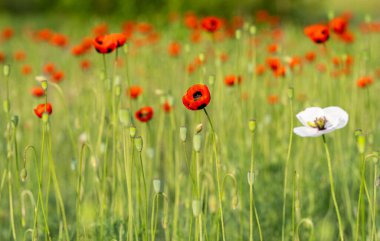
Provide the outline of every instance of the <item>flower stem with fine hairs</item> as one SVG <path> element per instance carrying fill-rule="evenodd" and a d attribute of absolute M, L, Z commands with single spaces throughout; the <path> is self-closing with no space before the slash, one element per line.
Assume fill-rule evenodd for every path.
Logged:
<path fill-rule="evenodd" d="M 219 169 L 220 161 L 218 158 L 218 156 L 216 144 L 216 135 L 215 130 L 210 117 L 206 109 L 207 108 L 203 108 L 204 112 L 205 113 L 210 125 L 212 133 L 213 139 L 213 146 L 215 158 L 215 162 L 216 174 L 217 183 L 219 207 L 219 212 L 221 225 L 222 233 L 222 240 L 225 241 L 224 221 L 222 203 L 222 196 L 219 173 Z"/>
<path fill-rule="evenodd" d="M 336 199 L 334 187 L 333 177 L 332 172 L 331 159 L 329 150 L 327 144 L 326 140 L 325 135 L 322 135 L 323 141 L 324 146 L 327 158 L 329 174 L 330 183 L 331 193 L 335 209 L 338 221 L 339 231 L 340 240 L 343 241 L 344 241 L 344 237 L 342 223 L 338 205 Z"/>
<path fill-rule="evenodd" d="M 283 199 L 282 220 L 282 239 L 280 240 L 284 241 L 285 239 L 285 229 L 286 209 L 286 196 L 287 185 L 288 167 L 290 159 L 291 151 L 292 148 L 293 132 L 294 123 L 293 118 L 293 88 L 289 88 L 288 90 L 288 94 L 290 105 L 290 123 L 289 140 L 287 154 L 286 162 L 285 163 L 284 178 Z"/>

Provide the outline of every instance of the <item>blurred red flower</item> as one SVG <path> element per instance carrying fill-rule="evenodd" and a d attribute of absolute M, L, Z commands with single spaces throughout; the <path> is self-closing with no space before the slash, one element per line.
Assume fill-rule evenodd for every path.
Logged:
<path fill-rule="evenodd" d="M 242 80 L 241 76 L 231 75 L 229 75 L 225 77 L 224 82 L 227 86 L 231 86 L 235 85 L 240 84 Z"/>
<path fill-rule="evenodd" d="M 40 86 L 36 86 L 31 89 L 31 94 L 36 97 L 41 97 L 45 95 L 44 89 Z"/>
<path fill-rule="evenodd" d="M 52 110 L 52 105 L 49 103 L 48 102 L 45 106 L 45 104 L 41 104 L 37 105 L 38 106 L 34 108 L 34 113 L 38 116 L 36 117 L 42 118 L 43 113 L 46 111 L 49 115 L 51 114 L 53 109 Z"/>
<path fill-rule="evenodd" d="M 318 44 L 325 43 L 329 38 L 329 30 L 327 26 L 320 24 L 313 24 L 315 25 L 311 25 L 304 28 L 304 33 L 314 42 Z"/>
<path fill-rule="evenodd" d="M 143 122 L 147 122 L 152 119 L 154 112 L 152 107 L 148 106 L 147 106 L 140 109 L 135 113 L 135 117 L 140 121 Z"/>
<path fill-rule="evenodd" d="M 170 56 L 176 57 L 180 54 L 181 50 L 181 45 L 177 42 L 173 42 L 169 44 L 168 51 Z"/>
<path fill-rule="evenodd" d="M 209 16 L 202 19 L 201 24 L 202 28 L 208 32 L 213 33 L 217 31 L 221 28 L 222 24 L 222 20 L 217 17 L 213 16 Z"/>
<path fill-rule="evenodd" d="M 130 87 L 129 87 L 127 91 L 127 95 L 129 95 L 132 99 L 136 99 L 137 98 L 142 94 L 143 90 L 140 86 L 132 86 Z"/>

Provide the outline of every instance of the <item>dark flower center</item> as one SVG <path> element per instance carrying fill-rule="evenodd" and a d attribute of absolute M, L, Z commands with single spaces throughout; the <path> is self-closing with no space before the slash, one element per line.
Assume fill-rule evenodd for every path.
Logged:
<path fill-rule="evenodd" d="M 202 97 L 202 93 L 200 91 L 196 91 L 193 95 L 194 100 L 196 101 L 200 98 Z"/>

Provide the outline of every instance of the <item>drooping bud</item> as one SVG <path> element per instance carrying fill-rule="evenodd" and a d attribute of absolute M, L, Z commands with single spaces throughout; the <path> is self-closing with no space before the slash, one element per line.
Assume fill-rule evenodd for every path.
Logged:
<path fill-rule="evenodd" d="M 364 135 L 358 135 L 357 138 L 357 145 L 358 151 L 360 154 L 364 154 L 365 150 L 365 148 L 366 140 Z"/>
<path fill-rule="evenodd" d="M 203 124 L 201 123 L 197 125 L 195 129 L 195 133 L 198 134 L 203 130 Z"/>

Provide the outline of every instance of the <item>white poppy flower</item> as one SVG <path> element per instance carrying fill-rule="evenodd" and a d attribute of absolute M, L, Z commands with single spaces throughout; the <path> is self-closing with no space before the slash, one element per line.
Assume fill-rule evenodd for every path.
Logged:
<path fill-rule="evenodd" d="M 343 128 L 347 123 L 349 118 L 347 112 L 339 107 L 332 106 L 323 109 L 319 107 L 310 107 L 301 112 L 296 115 L 298 119 L 304 126 L 294 128 L 294 133 L 302 137 L 316 137 L 333 131 L 337 129 Z"/>

